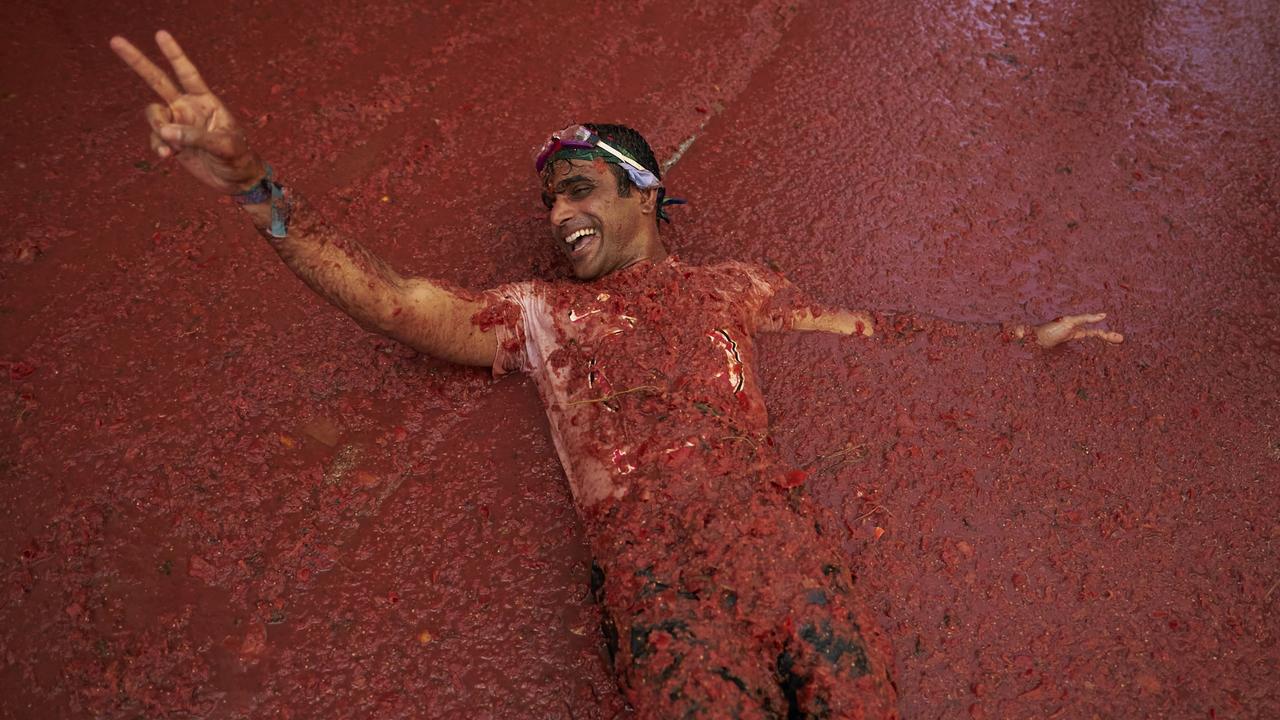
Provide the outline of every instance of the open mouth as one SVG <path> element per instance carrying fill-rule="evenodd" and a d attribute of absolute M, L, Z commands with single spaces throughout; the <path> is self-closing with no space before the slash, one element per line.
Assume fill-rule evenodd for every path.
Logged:
<path fill-rule="evenodd" d="M 568 248 L 570 256 L 575 259 L 587 255 L 598 244 L 599 240 L 598 234 L 594 228 L 587 227 L 576 231 L 567 236 L 564 240 Z"/>

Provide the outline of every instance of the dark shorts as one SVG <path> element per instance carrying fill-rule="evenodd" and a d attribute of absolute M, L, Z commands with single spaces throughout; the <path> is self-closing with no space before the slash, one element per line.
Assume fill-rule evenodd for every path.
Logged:
<path fill-rule="evenodd" d="M 621 687 L 640 718 L 896 718 L 896 694 L 887 669 L 888 644 L 854 594 L 851 574 L 839 560 L 839 552 L 802 508 L 778 493 L 762 492 L 733 503 L 683 502 L 677 514 L 649 508 L 619 510 L 597 553 L 592 585 L 605 612 L 605 631 Z"/>

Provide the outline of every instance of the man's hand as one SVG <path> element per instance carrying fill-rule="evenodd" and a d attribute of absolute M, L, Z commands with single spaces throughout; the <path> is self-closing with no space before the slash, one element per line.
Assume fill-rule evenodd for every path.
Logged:
<path fill-rule="evenodd" d="M 288 195 L 293 220 L 287 237 L 272 236 L 271 245 L 290 268 L 308 285 L 368 330 L 386 335 L 433 356 L 454 362 L 489 367 L 497 352 L 496 334 L 472 323 L 471 319 L 486 306 L 479 294 L 463 292 L 431 280 L 401 276 L 385 262 L 354 239 L 335 231 L 291 186 Z M 249 147 L 244 134 L 227 108 L 209 89 L 197 70 L 168 32 L 157 32 L 156 42 L 170 63 L 178 84 L 123 37 L 112 37 L 110 46 L 164 101 L 147 107 L 146 118 L 151 127 L 151 148 L 162 158 L 174 157 L 195 177 L 221 193 L 232 194 L 248 190 L 265 176 L 265 164 Z M 269 206 L 265 203 L 244 206 L 261 232 L 271 220 Z"/>
<path fill-rule="evenodd" d="M 175 157 L 182 166 L 198 179 L 221 193 L 234 194 L 250 188 L 265 175 L 264 162 L 250 149 L 243 133 L 227 108 L 209 89 L 193 64 L 170 34 L 163 30 L 156 33 L 156 42 L 169 61 L 181 87 L 181 92 L 165 71 L 158 67 L 126 39 L 117 35 L 109 41 L 112 48 L 165 102 L 149 104 L 144 114 L 152 130 L 150 138 L 151 148 L 161 158 Z"/>
<path fill-rule="evenodd" d="M 1105 313 L 1066 316 L 1033 328 L 1036 343 L 1045 348 L 1050 348 L 1069 341 L 1090 338 L 1097 338 L 1108 343 L 1117 344 L 1123 342 L 1124 336 L 1117 332 L 1087 327 L 1106 319 Z M 1025 335 L 1025 330 L 1019 329 L 1018 337 Z"/>

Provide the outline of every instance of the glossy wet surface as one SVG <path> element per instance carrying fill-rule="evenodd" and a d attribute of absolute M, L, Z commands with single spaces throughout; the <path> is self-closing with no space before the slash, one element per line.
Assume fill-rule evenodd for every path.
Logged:
<path fill-rule="evenodd" d="M 434 363 L 363 332 L 305 290 L 234 211 L 147 154 L 140 110 L 151 98 L 105 46 L 117 31 L 147 46 L 154 27 L 170 28 L 244 123 L 255 146 L 340 224 L 399 267 L 478 289 L 521 278 L 560 276 L 527 158 L 547 130 L 577 119 L 625 120 L 646 132 L 662 158 L 687 147 L 667 179 L 687 199 L 666 239 L 685 261 L 769 260 L 824 302 L 999 323 L 1103 308 L 1127 344 L 1036 353 L 998 342 L 994 329 L 879 341 L 793 336 L 760 341 L 761 377 L 783 460 L 809 469 L 808 494 L 840 518 L 848 560 L 891 642 L 905 717 L 1266 717 L 1278 714 L 1277 435 L 1277 160 L 1280 20 L 1267 3 L 1043 3 L 835 7 L 826 3 L 585 6 L 543 17 L 531 2 L 421 11 L 389 3 L 282 3 L 261 10 L 242 5 L 5 8 L 0 88 L 5 234 L 0 241 L 0 478 L 9 521 L 0 526 L 0 688 L 3 717 L 612 717 L 624 711 L 604 659 L 585 544 L 531 384 Z"/>

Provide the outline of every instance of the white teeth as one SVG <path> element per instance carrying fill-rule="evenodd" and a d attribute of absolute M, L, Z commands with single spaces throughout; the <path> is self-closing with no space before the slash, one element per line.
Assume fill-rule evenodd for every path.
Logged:
<path fill-rule="evenodd" d="M 571 244 L 580 238 L 589 235 L 594 235 L 595 233 L 594 229 L 590 228 L 583 228 L 573 233 L 565 238 L 565 243 Z"/>

